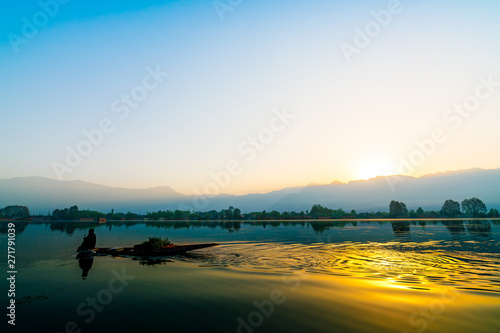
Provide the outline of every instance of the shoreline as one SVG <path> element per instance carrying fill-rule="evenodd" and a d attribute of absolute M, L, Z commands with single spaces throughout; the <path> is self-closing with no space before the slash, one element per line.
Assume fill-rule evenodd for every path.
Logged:
<path fill-rule="evenodd" d="M 354 218 L 346 219 L 323 219 L 319 218 L 313 219 L 314 218 L 306 219 L 270 219 L 254 220 L 250 219 L 244 220 L 245 219 L 223 220 L 210 220 L 206 219 L 194 220 L 184 219 L 162 220 L 155 220 L 151 219 L 147 220 L 108 220 L 105 222 L 91 221 L 69 220 L 41 220 L 37 221 L 29 220 L 0 219 L 0 222 L 27 222 L 31 223 L 48 222 L 66 222 L 102 224 L 112 222 L 112 223 L 119 222 L 156 222 L 160 223 L 165 222 L 241 222 L 245 223 L 260 222 L 312 222 L 316 221 L 333 222 L 337 221 L 342 222 L 379 222 L 402 221 L 482 221 L 500 221 L 500 217 L 491 218 L 485 217 L 487 218 L 412 218 L 368 219 L 358 219 Z"/>

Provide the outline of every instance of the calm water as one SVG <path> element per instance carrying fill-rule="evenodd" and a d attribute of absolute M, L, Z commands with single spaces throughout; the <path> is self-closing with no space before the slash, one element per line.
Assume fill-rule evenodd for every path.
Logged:
<path fill-rule="evenodd" d="M 481 220 L 475 221 L 293 222 L 172 222 L 91 224 L 70 222 L 44 223 L 16 223 L 17 235 L 16 332 L 242 332 L 498 332 L 500 328 L 500 220 Z M 175 243 L 218 242 L 221 246 L 194 251 L 189 255 L 149 261 L 103 256 L 81 261 L 75 260 L 75 250 L 90 227 L 96 230 L 98 246 L 130 246 L 153 236 L 167 237 Z M 0 227 L 2 258 L 6 258 L 6 226 L 3 221 Z M 13 332 L 7 321 L 4 311 L 2 326 Z M 0 270 L 7 272 L 6 259 L 1 259 Z M 4 279 L 1 291 L 5 298 L 8 287 Z M 88 277 L 81 278 L 85 270 Z"/>

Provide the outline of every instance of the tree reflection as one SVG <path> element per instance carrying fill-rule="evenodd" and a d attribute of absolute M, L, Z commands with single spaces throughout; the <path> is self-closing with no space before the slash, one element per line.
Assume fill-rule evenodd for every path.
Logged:
<path fill-rule="evenodd" d="M 23 232 L 26 228 L 29 223 L 30 222 L 23 222 L 7 221 L 4 221 L 0 222 L 0 234 L 8 234 L 8 232 L 9 226 L 8 228 L 9 223 L 13 223 L 15 224 L 16 234 L 19 234 Z"/>
<path fill-rule="evenodd" d="M 391 221 L 392 228 L 394 233 L 395 237 L 401 237 L 408 238 L 410 235 L 410 222 L 408 221 Z"/>
<path fill-rule="evenodd" d="M 464 236 L 466 232 L 465 225 L 464 227 L 463 221 L 453 220 L 449 221 L 441 221 L 441 222 L 449 231 L 452 236 L 458 236 L 456 237 Z"/>
<path fill-rule="evenodd" d="M 349 222 L 341 221 L 320 221 L 316 222 L 309 222 L 309 224 L 316 233 L 322 233 L 327 230 L 331 228 L 342 228 Z"/>
<path fill-rule="evenodd" d="M 482 237 L 491 238 L 491 222 L 489 221 L 477 220 L 469 220 L 471 221 L 466 221 L 465 224 L 467 230 L 470 236 L 475 237 Z"/>
<path fill-rule="evenodd" d="M 109 221 L 104 224 L 93 222 L 61 221 L 39 222 L 15 222 L 16 226 L 16 233 L 21 234 L 29 224 L 38 225 L 45 225 L 52 230 L 60 231 L 69 234 L 73 234 L 79 230 L 83 230 L 105 228 L 110 230 L 114 227 L 122 227 L 129 228 L 138 225 L 145 225 L 150 228 L 182 230 L 180 229 L 195 229 L 202 228 L 217 229 L 217 228 L 225 230 L 231 233 L 240 231 L 243 224 L 254 227 L 268 228 L 302 226 L 309 226 L 317 233 L 321 234 L 331 228 L 343 228 L 347 225 L 357 226 L 359 224 L 385 224 L 385 221 L 363 221 L 325 220 L 291 221 L 261 220 L 255 221 L 230 220 L 220 221 L 189 221 Z M 395 237 L 410 237 L 410 225 L 418 226 L 422 227 L 426 225 L 436 225 L 441 224 L 445 226 L 452 236 L 460 237 L 467 234 L 471 236 L 486 236 L 491 237 L 491 224 L 498 225 L 499 220 L 472 220 L 468 221 L 456 220 L 395 220 L 390 221 Z M 0 223 L 0 234 L 7 234 L 7 223 Z"/>

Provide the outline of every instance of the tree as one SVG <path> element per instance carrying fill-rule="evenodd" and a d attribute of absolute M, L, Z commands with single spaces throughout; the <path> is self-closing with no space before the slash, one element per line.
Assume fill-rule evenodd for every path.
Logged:
<path fill-rule="evenodd" d="M 234 211 L 234 216 L 233 214 L 234 219 L 241 219 L 241 210 L 239 208 L 235 208 Z"/>
<path fill-rule="evenodd" d="M 218 217 L 218 212 L 215 210 L 210 210 L 207 214 L 207 218 L 212 220 L 216 220 Z"/>
<path fill-rule="evenodd" d="M 407 216 L 408 214 L 408 210 L 405 204 L 406 203 L 400 202 L 402 212 L 402 216 Z"/>
<path fill-rule="evenodd" d="M 331 216 L 334 212 L 333 210 L 318 204 L 314 204 L 316 205 L 313 205 L 309 213 L 310 216 L 314 218 L 330 218 L 333 216 Z"/>
<path fill-rule="evenodd" d="M 232 220 L 233 218 L 234 208 L 235 207 L 231 206 L 226 210 L 226 215 L 228 220 Z"/>
<path fill-rule="evenodd" d="M 486 205 L 479 199 L 475 197 L 472 198 L 463 200 L 461 204 L 463 212 L 474 217 L 480 216 L 485 214 L 487 210 Z"/>
<path fill-rule="evenodd" d="M 422 207 L 418 207 L 416 211 L 417 218 L 418 217 L 420 217 L 424 215 L 424 211 Z"/>
<path fill-rule="evenodd" d="M 179 220 L 184 219 L 185 213 L 185 211 L 177 210 L 177 208 L 174 212 L 174 219 Z"/>
<path fill-rule="evenodd" d="M 76 218 L 79 210 L 77 206 L 75 205 L 69 208 L 69 218 Z"/>
<path fill-rule="evenodd" d="M 441 209 L 440 214 L 450 218 L 454 217 L 459 214 L 460 214 L 460 203 L 456 201 L 449 199 L 444 202 L 444 203 Z"/>
<path fill-rule="evenodd" d="M 487 215 L 490 217 L 496 217 L 500 216 L 500 214 L 498 210 L 496 209 L 491 208 Z"/>
<path fill-rule="evenodd" d="M 281 217 L 281 213 L 275 210 L 272 211 L 268 214 L 270 218 L 275 219 L 279 219 Z"/>
<path fill-rule="evenodd" d="M 393 217 L 397 217 L 404 216 L 408 215 L 408 210 L 406 206 L 403 202 L 399 202 L 394 200 L 392 200 L 389 205 L 389 212 L 392 218 Z"/>

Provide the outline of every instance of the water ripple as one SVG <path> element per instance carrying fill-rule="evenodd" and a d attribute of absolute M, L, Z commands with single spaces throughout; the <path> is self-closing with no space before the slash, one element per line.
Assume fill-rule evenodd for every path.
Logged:
<path fill-rule="evenodd" d="M 318 243 L 306 245 L 302 244 L 263 243 L 222 244 L 220 247 L 211 249 L 195 255 L 197 260 L 201 259 L 212 265 L 225 265 L 272 271 L 277 269 L 302 270 L 316 274 L 346 276 L 374 280 L 389 280 L 393 283 L 417 290 L 429 290 L 426 286 L 433 284 L 452 285 L 459 289 L 500 293 L 500 255 L 496 253 L 480 253 L 454 250 L 452 242 L 438 241 L 424 243 L 398 242 L 376 243 L 356 243 L 326 244 Z"/>

